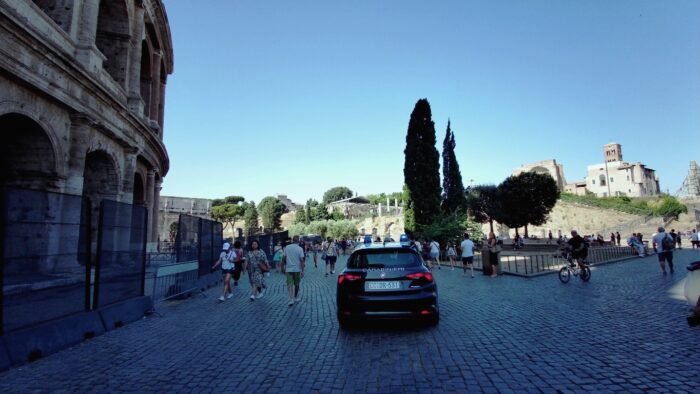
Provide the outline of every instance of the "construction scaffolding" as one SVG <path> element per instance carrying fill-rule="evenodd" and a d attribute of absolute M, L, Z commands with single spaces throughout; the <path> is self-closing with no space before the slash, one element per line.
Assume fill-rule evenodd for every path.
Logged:
<path fill-rule="evenodd" d="M 700 169 L 696 161 L 692 161 L 691 160 L 687 177 L 685 178 L 681 187 L 676 194 L 678 197 L 691 198 L 700 198 Z"/>

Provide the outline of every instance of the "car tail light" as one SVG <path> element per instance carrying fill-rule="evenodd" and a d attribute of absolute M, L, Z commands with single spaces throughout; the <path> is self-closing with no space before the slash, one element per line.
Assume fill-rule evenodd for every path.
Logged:
<path fill-rule="evenodd" d="M 432 311 L 425 309 L 423 310 L 421 310 L 420 313 L 422 315 L 429 315 L 433 312 Z"/>
<path fill-rule="evenodd" d="M 418 272 L 420 273 L 415 273 L 406 275 L 407 278 L 414 280 L 423 280 L 427 282 L 433 282 L 433 277 L 432 273 L 428 272 Z"/>
<path fill-rule="evenodd" d="M 360 275 L 354 274 L 342 274 L 338 276 L 338 285 L 340 285 L 347 281 L 353 281 L 358 280 L 362 278 Z"/>

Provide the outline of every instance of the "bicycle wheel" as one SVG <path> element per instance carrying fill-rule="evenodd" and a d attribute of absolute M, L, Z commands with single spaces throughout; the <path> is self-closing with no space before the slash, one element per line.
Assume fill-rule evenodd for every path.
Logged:
<path fill-rule="evenodd" d="M 580 277 L 582 281 L 587 282 L 589 281 L 591 276 L 591 272 L 589 267 L 584 267 L 586 268 L 582 270 L 580 274 Z"/>
<path fill-rule="evenodd" d="M 560 269 L 558 276 L 559 276 L 559 280 L 563 283 L 567 283 L 570 281 L 571 275 L 571 271 L 567 268 L 569 267 L 564 267 Z"/>

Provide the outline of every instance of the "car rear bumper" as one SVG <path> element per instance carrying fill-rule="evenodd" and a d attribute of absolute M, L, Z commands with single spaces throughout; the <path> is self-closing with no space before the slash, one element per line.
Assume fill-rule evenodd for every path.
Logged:
<path fill-rule="evenodd" d="M 431 292 L 421 292 L 413 294 L 391 295 L 369 295 L 347 296 L 338 302 L 338 318 L 357 320 L 374 319 L 396 319 L 427 318 L 439 314 L 437 293 L 433 291 Z"/>

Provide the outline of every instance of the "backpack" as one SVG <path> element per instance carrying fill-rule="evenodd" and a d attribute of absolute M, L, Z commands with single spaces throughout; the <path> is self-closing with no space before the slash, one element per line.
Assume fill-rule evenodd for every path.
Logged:
<path fill-rule="evenodd" d="M 662 241 L 662 247 L 663 251 L 669 251 L 675 249 L 675 240 L 671 236 L 667 234 Z"/>

